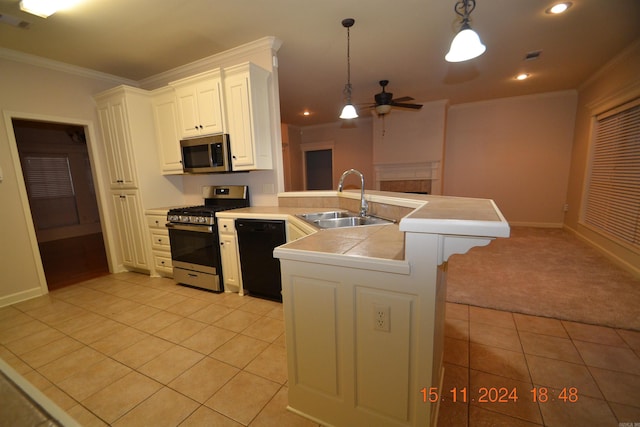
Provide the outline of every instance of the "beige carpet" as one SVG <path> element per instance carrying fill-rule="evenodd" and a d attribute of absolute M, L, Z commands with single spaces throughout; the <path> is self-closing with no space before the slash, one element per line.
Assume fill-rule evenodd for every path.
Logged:
<path fill-rule="evenodd" d="M 510 238 L 495 240 L 486 247 L 474 248 L 466 254 L 452 256 L 449 260 L 447 301 L 540 316 L 640 331 L 640 280 L 615 265 L 595 250 L 568 232 L 560 229 L 547 229 L 520 227 L 512 227 Z"/>

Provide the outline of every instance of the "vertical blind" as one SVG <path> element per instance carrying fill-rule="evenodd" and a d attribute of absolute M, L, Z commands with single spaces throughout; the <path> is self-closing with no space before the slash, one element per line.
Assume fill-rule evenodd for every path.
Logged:
<path fill-rule="evenodd" d="M 596 116 L 595 139 L 593 145 L 589 182 L 587 190 L 584 220 L 586 224 L 629 245 L 638 252 L 640 248 L 640 98 L 615 109 Z"/>

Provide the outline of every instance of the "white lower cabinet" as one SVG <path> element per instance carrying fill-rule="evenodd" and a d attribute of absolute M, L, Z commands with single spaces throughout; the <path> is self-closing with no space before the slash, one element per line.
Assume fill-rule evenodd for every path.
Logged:
<path fill-rule="evenodd" d="M 231 218 L 218 218 L 218 225 L 220 250 L 224 288 L 226 292 L 237 292 L 243 294 L 237 239 L 235 228 L 235 220 Z"/>
<path fill-rule="evenodd" d="M 173 268 L 171 258 L 169 234 L 166 225 L 166 213 L 154 212 L 146 212 L 146 218 L 150 233 L 153 264 L 152 275 L 157 275 L 167 277 L 173 277 Z"/>
<path fill-rule="evenodd" d="M 122 265 L 133 269 L 149 271 L 150 267 L 146 244 L 147 240 L 146 233 L 141 216 L 141 203 L 140 196 L 137 190 L 124 190 L 120 191 L 112 192 L 113 201 L 116 219 L 116 225 L 120 247 L 120 254 L 122 258 Z"/>

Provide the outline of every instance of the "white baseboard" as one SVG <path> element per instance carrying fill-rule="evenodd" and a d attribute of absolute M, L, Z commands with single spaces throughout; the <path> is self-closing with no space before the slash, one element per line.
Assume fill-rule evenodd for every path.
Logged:
<path fill-rule="evenodd" d="M 40 287 L 36 287 L 31 289 L 4 296 L 0 298 L 0 307 L 6 306 L 37 297 L 45 294 Z"/>
<path fill-rule="evenodd" d="M 605 247 L 592 240 L 580 233 L 575 229 L 565 225 L 563 228 L 582 241 L 595 249 L 608 259 L 621 268 L 638 278 L 640 278 L 640 267 L 634 265 L 621 258 L 614 253 L 609 250 Z"/>

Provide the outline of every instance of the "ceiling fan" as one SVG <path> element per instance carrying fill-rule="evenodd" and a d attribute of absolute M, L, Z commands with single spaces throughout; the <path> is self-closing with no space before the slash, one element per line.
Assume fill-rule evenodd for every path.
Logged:
<path fill-rule="evenodd" d="M 422 108 L 421 104 L 406 103 L 406 101 L 411 101 L 415 98 L 409 97 L 404 97 L 393 99 L 393 94 L 385 91 L 385 87 L 389 84 L 389 80 L 382 80 L 378 82 L 382 88 L 382 91 L 374 96 L 375 103 L 367 107 L 371 109 L 374 109 L 379 116 L 382 116 L 390 112 L 391 108 L 396 108 L 418 110 Z"/>

